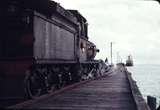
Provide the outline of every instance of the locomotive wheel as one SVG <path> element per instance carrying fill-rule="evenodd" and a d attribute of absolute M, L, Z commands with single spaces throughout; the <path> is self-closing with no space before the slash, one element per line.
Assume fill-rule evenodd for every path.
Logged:
<path fill-rule="evenodd" d="M 52 74 L 51 72 L 50 74 L 48 74 L 46 81 L 46 82 L 48 86 L 47 87 L 47 92 L 50 93 L 56 90 L 57 88 L 57 84 L 56 86 L 55 82 L 52 81 L 55 80 L 53 75 Z"/>
<path fill-rule="evenodd" d="M 60 74 L 58 75 L 59 79 L 58 89 L 63 88 L 64 87 L 64 83 L 62 74 Z"/>
<path fill-rule="evenodd" d="M 73 67 L 72 70 L 71 74 L 72 80 L 72 82 L 79 82 L 82 78 L 82 66 L 81 65 L 77 65 Z"/>
<path fill-rule="evenodd" d="M 50 93 L 51 93 L 57 89 L 57 86 L 55 85 L 51 85 L 51 86 L 47 88 L 47 92 Z"/>
<path fill-rule="evenodd" d="M 39 96 L 44 93 L 45 89 L 46 89 L 45 86 L 45 82 L 43 77 L 39 75 L 41 74 L 40 73 L 34 72 L 33 73 L 29 72 L 30 73 L 26 76 L 25 81 L 25 88 L 27 95 L 28 98 L 35 98 Z"/>

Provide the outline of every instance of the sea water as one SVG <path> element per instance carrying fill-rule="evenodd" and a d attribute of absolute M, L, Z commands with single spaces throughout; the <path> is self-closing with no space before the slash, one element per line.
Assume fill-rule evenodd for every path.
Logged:
<path fill-rule="evenodd" d="M 133 79 L 136 81 L 139 88 L 145 100 L 147 99 L 147 96 L 150 96 L 148 95 L 156 97 L 157 101 L 157 107 L 160 103 L 160 65 L 152 65 L 138 64 L 140 65 L 135 65 L 132 67 L 127 67 L 128 71 L 130 71 L 132 74 Z"/>

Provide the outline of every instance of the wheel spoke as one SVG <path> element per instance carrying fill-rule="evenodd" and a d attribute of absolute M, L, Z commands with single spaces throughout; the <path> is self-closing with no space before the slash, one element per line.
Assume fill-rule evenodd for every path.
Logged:
<path fill-rule="evenodd" d="M 41 73 L 37 73 L 35 72 L 33 73 L 31 75 L 31 73 L 28 75 L 27 76 L 25 83 L 26 81 L 26 91 L 28 95 L 29 98 L 35 98 L 41 95 L 43 91 L 43 86 L 42 82 L 43 84 L 42 78 L 41 78 L 37 75 Z"/>

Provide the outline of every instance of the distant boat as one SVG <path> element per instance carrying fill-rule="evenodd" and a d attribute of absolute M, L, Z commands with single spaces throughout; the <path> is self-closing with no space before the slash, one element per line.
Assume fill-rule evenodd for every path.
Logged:
<path fill-rule="evenodd" d="M 129 55 L 127 60 L 126 61 L 126 66 L 133 66 L 133 60 L 131 55 Z"/>

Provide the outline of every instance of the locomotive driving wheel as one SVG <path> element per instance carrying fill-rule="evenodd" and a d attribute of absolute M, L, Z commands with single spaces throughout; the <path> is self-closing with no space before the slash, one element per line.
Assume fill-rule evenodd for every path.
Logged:
<path fill-rule="evenodd" d="M 82 65 L 78 64 L 80 65 L 76 65 L 72 67 L 71 72 L 72 82 L 74 83 L 75 82 L 79 82 L 82 78 L 82 69 L 83 71 Z"/>
<path fill-rule="evenodd" d="M 56 85 L 58 77 L 58 76 L 51 71 L 49 71 L 46 78 L 45 79 L 46 86 L 47 88 L 47 92 L 50 93 L 56 90 L 57 88 L 57 83 Z"/>
<path fill-rule="evenodd" d="M 25 79 L 25 90 L 28 98 L 35 98 L 39 96 L 44 93 L 46 89 L 45 86 L 45 80 L 42 74 L 39 72 L 35 70 L 31 71 L 28 71 Z"/>

